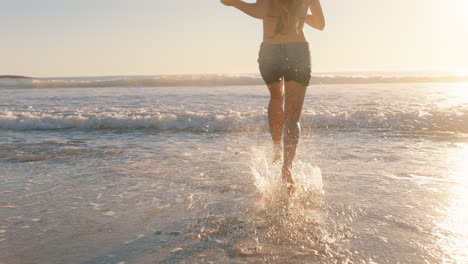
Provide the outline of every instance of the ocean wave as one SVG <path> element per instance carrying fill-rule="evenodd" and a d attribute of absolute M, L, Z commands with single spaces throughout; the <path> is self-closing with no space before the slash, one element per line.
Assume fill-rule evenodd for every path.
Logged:
<path fill-rule="evenodd" d="M 94 113 L 85 111 L 72 113 L 61 113 L 53 112 L 49 113 L 37 111 L 19 112 L 5 110 L 0 112 L 0 129 L 7 130 L 37 130 L 78 129 L 88 130 L 101 129 L 140 129 L 173 130 L 195 132 L 268 132 L 267 113 L 263 110 L 259 110 L 243 112 L 233 111 L 215 112 L 217 113 L 184 111 L 176 112 L 165 112 L 156 110 L 132 111 L 125 110 Z M 468 109 L 462 109 L 422 111 L 401 111 L 395 110 L 344 110 L 340 111 L 322 110 L 318 111 L 306 110 L 303 114 L 301 123 L 304 131 L 320 129 L 337 130 L 374 129 L 408 131 L 438 131 L 462 133 L 468 133 Z"/>
<path fill-rule="evenodd" d="M 74 79 L 70 78 L 54 79 L 32 79 L 10 80 L 0 82 L 0 88 L 88 88 L 111 87 L 162 87 L 185 86 L 221 86 L 244 85 L 260 85 L 264 84 L 263 80 L 258 76 L 236 76 L 218 75 L 214 76 L 210 75 L 205 76 L 195 75 L 187 75 L 185 76 L 140 77 L 92 78 L 78 78 Z M 372 76 L 350 75 L 320 75 L 318 76 L 312 76 L 311 84 L 364 84 L 387 83 L 413 83 L 436 82 L 442 83 L 459 82 L 468 82 L 468 76 Z"/>

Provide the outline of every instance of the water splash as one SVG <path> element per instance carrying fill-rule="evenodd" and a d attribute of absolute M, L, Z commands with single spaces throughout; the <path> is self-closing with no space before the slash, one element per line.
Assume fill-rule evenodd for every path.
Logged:
<path fill-rule="evenodd" d="M 289 205 L 302 206 L 320 205 L 323 192 L 323 185 L 320 167 L 316 167 L 309 163 L 298 161 L 294 164 L 293 171 L 293 178 L 295 182 L 296 192 L 289 198 L 286 192 L 286 187 L 281 180 L 281 164 L 275 163 L 271 163 L 271 158 L 267 150 L 255 147 L 251 149 L 251 163 L 250 167 L 255 185 L 260 195 L 258 201 L 258 205 L 262 208 L 271 207 L 280 204 L 284 205 L 287 200 Z"/>
<path fill-rule="evenodd" d="M 255 187 L 256 186 L 258 195 L 248 215 L 248 221 L 252 226 L 254 235 L 239 245 L 239 252 L 245 255 L 247 251 L 250 257 L 261 257 L 275 263 L 287 262 L 293 258 L 296 263 L 308 263 L 312 262 L 323 263 L 370 263 L 370 259 L 351 249 L 350 244 L 353 234 L 350 224 L 353 220 L 354 214 L 351 209 L 340 206 L 333 206 L 326 203 L 323 198 L 324 192 L 321 172 L 320 168 L 299 160 L 294 163 L 293 174 L 296 190 L 292 196 L 287 195 L 286 187 L 281 181 L 281 164 L 275 164 L 271 163 L 270 151 L 266 148 L 259 147 L 251 149 L 251 162 L 250 167 Z M 344 219 L 336 216 L 344 216 Z"/>

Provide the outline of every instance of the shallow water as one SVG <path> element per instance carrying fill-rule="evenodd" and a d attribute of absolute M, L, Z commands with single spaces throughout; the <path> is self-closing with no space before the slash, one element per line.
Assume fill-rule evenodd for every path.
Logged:
<path fill-rule="evenodd" d="M 6 89 L 0 101 L 0 260 L 9 263 L 187 263 L 213 262 L 256 263 L 263 261 L 278 263 L 463 263 L 468 259 L 467 247 L 468 240 L 466 204 L 468 140 L 466 93 L 459 93 L 467 85 L 443 84 L 349 85 L 312 86 L 308 94 L 303 121 L 304 128 L 294 173 L 299 188 L 292 198 L 286 198 L 279 182 L 279 166 L 271 163 L 271 144 L 266 127 L 265 111 L 268 95 L 263 87 L 182 88 Z"/>

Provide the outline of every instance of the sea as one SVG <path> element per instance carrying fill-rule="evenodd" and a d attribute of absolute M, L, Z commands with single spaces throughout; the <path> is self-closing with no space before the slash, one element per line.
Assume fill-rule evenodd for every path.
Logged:
<path fill-rule="evenodd" d="M 56 263 L 113 264 L 138 263 L 468 263 L 468 76 L 391 73 L 325 73 L 314 75 L 307 92 L 301 121 L 302 133 L 292 174 L 298 190 L 289 197 L 280 181 L 280 165 L 272 163 L 272 145 L 267 121 L 268 90 L 258 74 L 75 77 L 57 78 L 0 79 L 0 264 Z"/>

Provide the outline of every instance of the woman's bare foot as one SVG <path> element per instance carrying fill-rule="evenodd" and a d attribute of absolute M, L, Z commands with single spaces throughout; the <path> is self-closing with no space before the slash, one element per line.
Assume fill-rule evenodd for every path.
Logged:
<path fill-rule="evenodd" d="M 292 178 L 292 173 L 290 168 L 284 167 L 283 166 L 282 173 L 282 179 L 284 183 L 286 183 L 288 194 L 291 195 L 294 193 L 295 189 L 296 189 L 294 185 L 295 183 L 293 179 Z"/>
<path fill-rule="evenodd" d="M 281 152 L 277 152 L 275 151 L 273 159 L 273 163 L 278 163 L 282 162 L 282 156 Z"/>
<path fill-rule="evenodd" d="M 274 152 L 273 163 L 278 163 L 282 162 L 282 149 L 281 144 L 279 147 L 275 146 L 274 148 Z"/>

